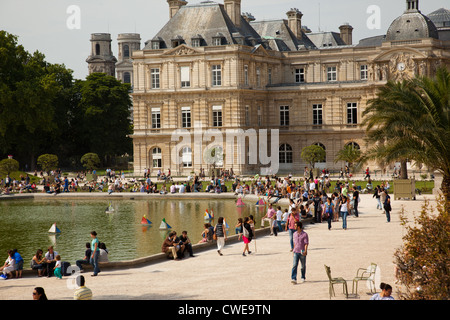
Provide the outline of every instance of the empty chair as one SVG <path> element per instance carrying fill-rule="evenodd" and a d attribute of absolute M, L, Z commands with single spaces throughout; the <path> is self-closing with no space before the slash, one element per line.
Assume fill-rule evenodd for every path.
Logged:
<path fill-rule="evenodd" d="M 376 289 L 375 288 L 375 273 L 377 268 L 377 264 L 373 263 L 371 263 L 371 265 L 367 268 L 360 268 L 358 269 L 355 277 L 353 280 L 352 289 L 352 293 L 353 293 L 357 294 L 358 284 L 359 281 L 370 281 L 371 283 L 370 289 L 371 293 L 375 293 Z"/>
<path fill-rule="evenodd" d="M 348 297 L 348 293 L 347 284 L 346 280 L 341 277 L 337 277 L 333 278 L 331 275 L 331 270 L 329 266 L 324 265 L 325 267 L 326 272 L 329 279 L 329 288 L 330 300 L 332 296 L 335 296 L 334 285 L 335 284 L 342 284 L 343 286 L 343 292 L 345 295 L 347 299 Z"/>

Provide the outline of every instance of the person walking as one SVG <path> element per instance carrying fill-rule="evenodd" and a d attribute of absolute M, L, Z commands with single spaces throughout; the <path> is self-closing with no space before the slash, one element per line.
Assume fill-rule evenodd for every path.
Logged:
<path fill-rule="evenodd" d="M 226 228 L 224 223 L 224 219 L 223 217 L 219 217 L 218 222 L 214 228 L 214 232 L 216 236 L 218 252 L 219 255 L 222 256 L 221 250 L 222 250 L 225 244 L 226 238 Z"/>
<path fill-rule="evenodd" d="M 99 257 L 100 253 L 99 242 L 96 231 L 91 231 L 91 239 L 92 237 L 91 246 L 91 253 L 90 262 L 94 269 L 93 272 L 94 273 L 90 276 L 97 276 L 100 271 L 99 266 Z"/>
<path fill-rule="evenodd" d="M 340 203 L 341 205 L 340 210 L 340 214 L 342 218 L 342 228 L 345 230 L 347 230 L 347 218 L 348 214 L 349 200 L 347 197 L 343 196 L 342 195 Z"/>
<path fill-rule="evenodd" d="M 293 258 L 293 265 L 291 275 L 291 281 L 293 284 L 297 284 L 297 279 L 298 265 L 300 260 L 301 266 L 301 284 L 306 280 L 306 261 L 307 251 L 309 244 L 309 237 L 307 233 L 303 230 L 303 226 L 301 221 L 296 222 L 296 223 L 296 231 L 293 236 L 294 241 Z"/>
<path fill-rule="evenodd" d="M 389 195 L 387 190 L 385 190 L 385 199 L 383 205 L 383 206 L 385 213 L 387 221 L 388 222 L 390 222 L 391 219 L 390 214 L 391 210 L 392 212 L 391 199 Z"/>
<path fill-rule="evenodd" d="M 358 208 L 358 204 L 360 200 L 359 192 L 358 191 L 355 185 L 353 188 L 353 206 L 355 217 L 358 217 L 359 215 Z"/>
<path fill-rule="evenodd" d="M 325 202 L 324 209 L 324 214 L 323 218 L 327 220 L 328 224 L 328 229 L 331 230 L 331 223 L 333 219 L 334 210 L 334 206 L 332 202 L 330 197 L 327 197 L 326 204 Z"/>
<path fill-rule="evenodd" d="M 382 210 L 383 210 L 381 199 L 381 189 L 379 185 L 377 185 L 374 191 L 373 198 L 376 198 L 377 202 L 377 209 Z"/>
<path fill-rule="evenodd" d="M 252 240 L 253 236 L 253 232 L 249 222 L 250 218 L 246 217 L 244 219 L 243 227 L 242 225 L 243 235 L 243 241 L 245 245 L 244 247 L 243 256 L 246 256 L 245 252 L 247 251 L 248 254 L 251 254 L 251 251 L 249 249 L 249 244 Z"/>
<path fill-rule="evenodd" d="M 296 231 L 296 222 L 299 222 L 300 220 L 300 216 L 298 212 L 298 208 L 294 207 L 289 215 L 288 221 L 286 225 L 286 229 L 289 230 L 290 243 L 291 249 L 290 251 L 292 252 L 294 248 L 293 235 Z"/>

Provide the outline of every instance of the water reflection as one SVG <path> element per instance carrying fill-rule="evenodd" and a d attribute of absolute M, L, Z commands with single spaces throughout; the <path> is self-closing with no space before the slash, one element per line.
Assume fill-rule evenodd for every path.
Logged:
<path fill-rule="evenodd" d="M 88 200 L 40 200 L 6 201 L 0 202 L 0 259 L 6 258 L 6 250 L 16 247 L 23 256 L 26 267 L 38 248 L 47 251 L 48 246 L 53 245 L 64 261 L 68 261 L 74 264 L 77 259 L 82 259 L 84 255 L 85 243 L 90 241 L 90 231 L 96 230 L 100 241 L 105 243 L 110 253 L 109 257 L 111 261 L 118 261 L 129 260 L 147 256 L 160 252 L 162 242 L 171 230 L 159 230 L 159 226 L 163 218 L 179 234 L 185 230 L 193 243 L 200 241 L 204 223 L 209 222 L 214 225 L 219 217 L 223 216 L 229 226 L 228 235 L 235 234 L 235 226 L 238 219 L 252 214 L 258 228 L 261 218 L 265 213 L 266 208 L 247 203 L 246 207 L 237 207 L 234 200 L 173 200 L 168 198 L 159 200 L 124 200 L 110 201 L 98 200 L 94 201 Z M 51 235 L 47 232 L 54 222 L 62 232 L 57 235 Z M 207 209 L 214 212 L 214 220 L 204 220 L 204 214 Z M 153 224 L 142 226 L 141 221 L 144 215 Z M 114 213 L 106 213 L 105 210 L 111 204 L 114 208 Z"/>

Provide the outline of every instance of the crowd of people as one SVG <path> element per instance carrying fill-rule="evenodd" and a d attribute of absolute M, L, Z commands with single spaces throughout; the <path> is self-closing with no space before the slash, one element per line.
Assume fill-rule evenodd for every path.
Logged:
<path fill-rule="evenodd" d="M 38 277 L 50 277 L 54 276 L 58 279 L 60 279 L 67 274 L 67 270 L 71 263 L 62 260 L 61 255 L 56 252 L 53 246 L 49 246 L 45 255 L 42 249 L 38 249 L 30 262 L 30 268 L 36 271 Z M 92 276 L 96 276 L 100 272 L 99 263 L 105 262 L 109 261 L 108 256 L 109 252 L 104 243 L 98 240 L 96 232 L 92 230 L 91 235 L 92 241 L 86 243 L 86 247 L 85 254 L 83 259 L 76 260 L 75 264 L 78 268 L 79 272 L 84 272 L 83 265 L 89 264 L 93 266 L 94 271 Z M 23 258 L 16 248 L 7 251 L 8 256 L 4 264 L 0 269 L 2 273 L 0 276 L 3 280 L 22 277 L 24 262 Z"/>
<path fill-rule="evenodd" d="M 372 192 L 377 201 L 377 209 L 385 211 L 389 223 L 391 210 L 388 182 L 373 187 L 369 172 L 366 171 L 367 186 L 364 190 L 348 181 L 344 175 L 344 180 L 337 180 L 332 188 L 330 175 L 325 169 L 320 176 L 313 178 L 312 171 L 305 170 L 305 178 L 294 180 L 291 174 L 285 177 L 269 176 L 261 177 L 257 175 L 251 179 L 244 181 L 226 171 L 208 181 L 204 191 L 212 193 L 227 192 L 225 182 L 232 179 L 232 193 L 242 197 L 252 194 L 267 200 L 268 210 L 261 220 L 262 229 L 268 221 L 271 235 L 277 236 L 277 232 L 288 231 L 290 246 L 294 256 L 292 272 L 292 282 L 297 283 L 297 267 L 301 262 L 301 282 L 305 281 L 307 246 L 308 248 L 308 236 L 303 229 L 302 220 L 310 218 L 312 223 L 327 222 L 329 231 L 332 227 L 332 223 L 342 220 L 342 228 L 347 231 L 347 219 L 349 215 L 359 216 L 358 206 L 361 192 Z M 188 178 L 183 182 L 168 182 L 170 175 L 159 175 L 157 180 L 163 180 L 167 183 L 160 184 L 154 183 L 147 172 L 143 181 L 130 180 L 126 183 L 123 175 L 116 176 L 114 170 L 108 170 L 105 177 L 96 182 L 87 182 L 89 192 L 97 190 L 102 191 L 107 188 L 109 193 L 126 190 L 133 192 L 141 192 L 167 194 L 203 191 L 204 177 L 201 173 Z M 39 277 L 55 275 L 60 280 L 65 271 L 61 258 L 50 246 L 44 256 L 42 249 L 37 251 L 31 262 L 31 268 L 37 271 Z M 184 230 L 179 237 L 176 231 L 171 231 L 163 242 L 161 250 L 169 259 L 182 260 L 186 253 L 194 257 L 191 241 Z M 77 268 L 83 273 L 83 265 L 90 264 L 94 267 L 92 277 L 100 273 L 99 262 L 105 261 L 100 258 L 108 252 L 104 243 L 99 243 L 95 231 L 91 233 L 92 243 L 87 242 L 84 258 L 76 261 Z M 205 222 L 200 243 L 216 241 L 217 251 L 221 256 L 227 237 L 226 224 L 222 216 L 214 226 Z M 77 191 L 84 176 L 80 175 L 70 180 L 57 173 L 52 175 L 54 184 L 44 177 L 44 192 L 52 193 Z M 238 219 L 235 229 L 239 242 L 242 238 L 244 246 L 242 255 L 252 254 L 248 245 L 255 237 L 255 219 L 251 216 Z M 9 250 L 7 259 L 0 269 L 3 280 L 15 277 L 20 278 L 23 268 L 23 260 L 17 250 Z M 288 208 L 282 209 L 279 204 L 282 199 L 288 199 Z M 46 296 L 39 289 L 35 288 L 36 296 Z M 28 185 L 30 181 L 28 176 L 23 178 L 23 185 Z M 13 181 L 6 180 L 7 186 L 15 185 Z M 84 284 L 84 277 L 78 281 Z M 375 298 L 390 297 L 387 295 Z M 166 184 L 171 184 L 167 190 Z"/>

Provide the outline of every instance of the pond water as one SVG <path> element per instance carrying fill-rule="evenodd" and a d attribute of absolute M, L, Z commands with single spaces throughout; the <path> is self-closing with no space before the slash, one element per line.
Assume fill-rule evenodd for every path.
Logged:
<path fill-rule="evenodd" d="M 251 214 L 255 217 L 256 228 L 260 226 L 261 217 L 266 213 L 266 208 L 249 205 L 242 207 L 237 207 L 234 200 L 213 199 L 209 200 L 174 200 L 170 199 L 146 200 L 118 200 L 114 201 L 100 200 L 50 200 L 22 200 L 0 201 L 0 259 L 2 263 L 7 257 L 7 250 L 17 248 L 24 259 L 24 267 L 29 268 L 29 262 L 38 249 L 42 249 L 45 253 L 51 244 L 60 255 L 63 261 L 68 261 L 73 264 L 84 256 L 86 242 L 91 242 L 90 231 L 95 230 L 100 241 L 105 243 L 109 252 L 109 261 L 124 261 L 148 256 L 161 252 L 161 245 L 169 231 L 158 230 L 163 217 L 179 236 L 184 229 L 194 244 L 200 241 L 204 223 L 209 221 L 204 219 L 205 209 L 213 210 L 215 217 L 211 222 L 213 226 L 222 215 L 229 226 L 228 235 L 234 235 L 236 222 L 239 217 L 243 218 Z M 57 236 L 47 233 L 54 222 L 61 231 Z M 152 222 L 151 226 L 144 226 L 139 223 L 144 215 Z M 106 213 L 105 210 L 110 203 L 115 209 L 114 213 Z"/>

